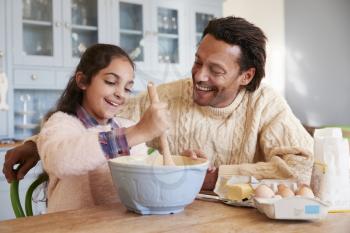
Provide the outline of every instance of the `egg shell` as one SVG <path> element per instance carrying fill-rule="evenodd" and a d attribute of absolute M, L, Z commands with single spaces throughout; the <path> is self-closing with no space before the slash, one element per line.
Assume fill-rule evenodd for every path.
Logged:
<path fill-rule="evenodd" d="M 288 186 L 287 186 L 284 184 L 280 184 L 277 186 L 278 190 L 278 191 L 286 189 L 289 189 Z"/>
<path fill-rule="evenodd" d="M 279 195 L 284 198 L 289 197 L 295 196 L 294 192 L 289 188 L 287 187 L 281 187 L 283 188 L 279 188 L 278 193 L 277 191 L 276 195 Z"/>
<path fill-rule="evenodd" d="M 309 187 L 305 186 L 300 187 L 297 191 L 296 194 L 297 195 L 301 195 L 299 196 L 313 198 L 315 197 L 312 191 Z"/>
<path fill-rule="evenodd" d="M 270 189 L 267 185 L 261 184 L 263 185 L 259 185 L 255 190 L 255 196 L 261 198 L 270 198 L 274 197 L 274 193 L 271 188 Z"/>

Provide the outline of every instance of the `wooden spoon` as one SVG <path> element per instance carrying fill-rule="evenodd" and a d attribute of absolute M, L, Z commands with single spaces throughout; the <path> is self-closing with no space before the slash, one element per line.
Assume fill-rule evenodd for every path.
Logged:
<path fill-rule="evenodd" d="M 173 160 L 170 152 L 169 145 L 167 139 L 167 135 L 165 131 L 160 137 L 160 148 L 163 154 L 163 165 L 168 166 L 175 166 L 175 164 Z M 153 83 L 151 82 L 149 82 L 147 86 L 150 99 L 151 103 L 155 103 L 159 102 L 159 98 L 155 87 Z"/>

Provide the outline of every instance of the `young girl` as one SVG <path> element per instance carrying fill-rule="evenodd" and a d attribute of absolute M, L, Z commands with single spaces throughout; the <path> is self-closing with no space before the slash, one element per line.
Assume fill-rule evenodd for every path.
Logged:
<path fill-rule="evenodd" d="M 129 96 L 134 81 L 134 64 L 127 54 L 117 46 L 105 44 L 96 44 L 85 51 L 75 72 L 58 102 L 54 112 L 47 114 L 49 118 L 43 126 L 39 135 L 37 143 L 39 153 L 45 170 L 49 174 L 48 197 L 48 212 L 74 209 L 118 201 L 117 194 L 114 188 L 106 160 L 122 155 L 136 154 L 145 154 L 147 149 L 143 142 L 148 141 L 162 134 L 168 127 L 168 114 L 165 103 L 152 104 L 139 122 L 135 125 L 129 120 L 114 117 Z M 131 151 L 128 149 L 135 145 Z"/>

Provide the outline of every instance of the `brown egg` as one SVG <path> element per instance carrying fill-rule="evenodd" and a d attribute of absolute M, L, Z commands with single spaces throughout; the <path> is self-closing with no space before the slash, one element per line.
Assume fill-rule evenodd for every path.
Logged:
<path fill-rule="evenodd" d="M 271 188 L 270 188 L 266 185 L 264 184 L 262 184 L 258 186 L 255 190 L 255 197 L 264 198 L 270 198 L 274 197 L 274 193 Z"/>
<path fill-rule="evenodd" d="M 314 195 L 311 189 L 307 186 L 306 185 L 302 185 L 296 192 L 296 195 L 299 195 L 305 197 L 314 198 Z"/>
<path fill-rule="evenodd" d="M 284 185 L 285 186 L 280 187 L 282 188 L 279 187 L 277 192 L 276 195 L 279 195 L 284 198 L 289 197 L 295 196 L 294 192 L 291 189 Z"/>
<path fill-rule="evenodd" d="M 278 187 L 277 185 L 278 191 L 288 188 L 289 189 L 286 185 L 281 183 L 280 185 L 279 183 Z"/>

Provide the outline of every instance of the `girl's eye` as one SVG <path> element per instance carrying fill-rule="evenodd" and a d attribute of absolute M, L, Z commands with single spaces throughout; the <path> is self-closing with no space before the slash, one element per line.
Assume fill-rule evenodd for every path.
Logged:
<path fill-rule="evenodd" d="M 105 83 L 108 85 L 115 85 L 115 82 L 110 82 L 112 81 L 105 80 Z"/>

